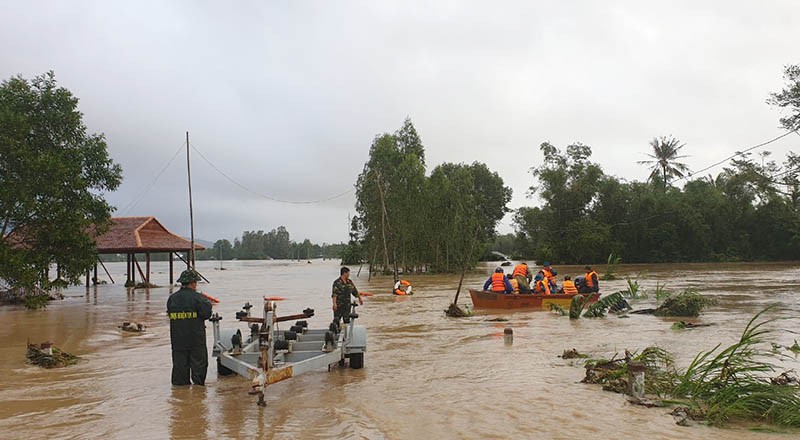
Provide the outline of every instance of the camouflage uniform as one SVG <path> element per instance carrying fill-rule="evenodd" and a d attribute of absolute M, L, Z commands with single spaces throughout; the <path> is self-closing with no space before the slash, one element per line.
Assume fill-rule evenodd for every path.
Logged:
<path fill-rule="evenodd" d="M 358 291 L 352 280 L 343 281 L 341 277 L 339 277 L 333 282 L 331 298 L 336 298 L 337 309 L 334 313 L 334 319 L 337 320 L 341 317 L 342 318 L 348 317 L 345 321 L 349 321 L 349 315 L 351 310 L 351 296 L 355 296 L 358 297 Z"/>

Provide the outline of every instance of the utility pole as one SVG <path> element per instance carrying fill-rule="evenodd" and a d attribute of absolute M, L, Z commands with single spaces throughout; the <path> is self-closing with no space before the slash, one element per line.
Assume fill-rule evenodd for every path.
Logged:
<path fill-rule="evenodd" d="M 190 154 L 189 133 L 187 130 L 186 135 L 186 147 L 187 169 L 188 182 L 189 202 L 190 224 L 190 235 L 191 247 L 189 257 L 189 261 L 191 265 L 191 269 L 195 269 L 195 245 L 194 232 L 193 213 L 192 192 L 191 177 Z"/>

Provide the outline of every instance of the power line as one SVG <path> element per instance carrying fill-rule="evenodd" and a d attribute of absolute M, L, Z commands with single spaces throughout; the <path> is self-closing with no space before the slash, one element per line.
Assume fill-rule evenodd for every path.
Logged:
<path fill-rule="evenodd" d="M 191 148 L 213 169 L 226 179 L 243 190 L 251 194 L 271 201 L 292 204 L 314 204 L 321 203 L 336 199 L 348 194 L 354 191 L 354 187 L 343 192 L 322 199 L 305 201 L 287 200 L 260 193 L 242 184 L 221 170 L 216 166 L 200 151 L 192 145 Z"/>
<path fill-rule="evenodd" d="M 753 146 L 737 152 L 730 156 L 722 160 L 695 172 L 691 172 L 686 175 L 672 181 L 675 182 L 686 179 L 715 167 L 724 163 L 734 158 L 752 150 L 758 148 L 765 146 L 785 137 L 793 133 L 797 133 L 798 130 L 794 130 L 776 137 L 768 141 Z"/>
<path fill-rule="evenodd" d="M 166 164 L 149 184 L 145 186 L 142 190 L 121 212 L 123 215 L 128 212 L 128 210 L 136 206 L 155 184 L 175 159 L 180 153 L 185 144 L 185 142 L 180 146 L 179 146 L 175 153 Z"/>

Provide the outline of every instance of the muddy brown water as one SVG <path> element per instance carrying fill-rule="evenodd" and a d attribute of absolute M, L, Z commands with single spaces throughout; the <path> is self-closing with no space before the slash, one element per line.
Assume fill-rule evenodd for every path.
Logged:
<path fill-rule="evenodd" d="M 796 438 L 798 433 L 762 433 L 743 428 L 678 427 L 667 409 L 632 406 L 623 397 L 580 382 L 584 372 L 579 363 L 557 357 L 569 347 L 598 357 L 656 344 L 674 353 L 679 367 L 685 367 L 697 352 L 735 341 L 752 315 L 768 304 L 778 303 L 786 308 L 782 315 L 800 317 L 800 266 L 794 264 L 624 265 L 619 274 L 637 279 L 648 290 L 665 281 L 670 288 L 696 287 L 718 301 L 696 322 L 715 323 L 709 327 L 674 332 L 671 319 L 637 315 L 571 321 L 545 311 L 481 312 L 470 318 L 450 319 L 443 314 L 457 287 L 458 276 L 410 276 L 416 294 L 410 298 L 388 295 L 391 279 L 376 276 L 368 283 L 365 269 L 354 279 L 360 290 L 374 293 L 358 311 L 370 337 L 363 370 L 337 368 L 308 373 L 268 387 L 266 409 L 255 406 L 255 399 L 245 393 L 250 382 L 238 377 L 218 378 L 212 357 L 207 387 L 171 387 L 169 327 L 164 311 L 170 287 L 130 291 L 118 285 L 69 288 L 65 300 L 51 303 L 43 312 L 12 306 L 0 307 L 0 438 L 18 439 L 51 438 L 335 438 L 406 439 L 447 438 L 636 438 L 663 439 Z M 317 309 L 311 327 L 325 327 L 330 319 L 330 285 L 338 274 L 338 262 L 316 260 L 312 262 L 228 261 L 223 272 L 212 262 L 200 262 L 198 268 L 213 282 L 200 288 L 222 300 L 214 309 L 224 316 L 223 326 L 237 326 L 232 316 L 246 300 L 255 303 L 264 295 L 280 295 L 287 299 L 279 303 L 278 314 L 294 314 L 306 307 Z M 25 345 L 46 340 L 84 359 L 78 365 L 49 371 L 25 364 Z M 117 328 L 124 320 L 145 323 L 148 332 L 140 335 L 123 335 Z M 487 265 L 483 273 L 467 275 L 466 287 L 480 286 L 492 268 Z M 153 281 L 166 285 L 166 265 L 155 263 Z M 506 324 L 514 329 L 514 345 L 504 345 L 502 333 Z M 625 280 L 601 283 L 607 294 L 624 287 Z M 774 342 L 790 346 L 795 336 L 781 331 Z M 116 280 L 124 279 L 124 264 L 109 265 Z M 781 368 L 800 370 L 797 359 L 782 361 Z M 561 274 L 580 275 L 579 267 L 557 267 Z M 788 330 L 800 330 L 797 320 L 780 323 Z M 654 298 L 634 302 L 636 308 L 652 306 Z M 469 304 L 468 293 L 462 292 L 460 304 Z M 507 323 L 491 322 L 492 318 L 507 318 Z M 210 324 L 207 333 L 211 347 Z"/>

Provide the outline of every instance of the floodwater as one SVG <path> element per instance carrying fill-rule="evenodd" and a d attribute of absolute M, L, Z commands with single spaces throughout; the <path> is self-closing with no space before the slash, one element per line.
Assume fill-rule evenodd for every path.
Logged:
<path fill-rule="evenodd" d="M 679 367 L 685 367 L 697 352 L 735 341 L 751 316 L 771 302 L 787 307 L 784 316 L 800 316 L 800 268 L 797 264 L 625 265 L 619 274 L 637 279 L 646 290 L 666 281 L 669 288 L 696 287 L 718 301 L 697 321 L 716 325 L 684 331 L 670 330 L 673 320 L 644 315 L 573 320 L 544 311 L 478 312 L 473 318 L 447 319 L 443 313 L 457 288 L 458 276 L 410 276 L 416 294 L 410 298 L 388 295 L 391 279 L 376 276 L 368 283 L 365 268 L 354 280 L 360 290 L 374 293 L 358 311 L 370 337 L 364 370 L 337 368 L 308 373 L 268 387 L 266 408 L 258 407 L 246 392 L 250 382 L 238 377 L 217 378 L 215 361 L 211 357 L 207 387 L 171 387 L 169 325 L 163 311 L 171 288 L 129 291 L 119 285 L 69 288 L 65 300 L 51 303 L 44 311 L 28 311 L 20 307 L 0 307 L 0 438 L 145 438 L 325 438 L 414 439 L 555 438 L 744 439 L 796 438 L 797 433 L 756 432 L 745 428 L 678 427 L 666 408 L 645 408 L 628 404 L 624 396 L 602 391 L 599 386 L 578 383 L 584 375 L 580 364 L 557 357 L 571 347 L 598 357 L 656 344 L 674 353 Z M 277 314 L 294 314 L 309 306 L 317 311 L 309 326 L 325 328 L 330 319 L 330 285 L 338 274 L 338 262 L 315 260 L 311 262 L 243 261 L 225 262 L 226 271 L 215 270 L 217 263 L 203 261 L 197 266 L 212 282 L 200 288 L 223 301 L 214 308 L 223 316 L 222 327 L 240 325 L 232 317 L 246 300 L 257 305 L 263 295 L 284 296 Z M 25 364 L 26 340 L 34 342 L 51 341 L 64 350 L 82 357 L 84 361 L 72 367 L 48 370 Z M 145 323 L 148 332 L 140 335 L 123 335 L 117 328 L 124 320 Z M 486 266 L 484 272 L 467 276 L 465 287 L 480 286 L 492 267 Z M 167 284 L 166 264 L 154 263 L 154 283 Z M 601 283 L 606 294 L 622 288 L 625 280 Z M 503 326 L 514 328 L 514 345 L 503 344 Z M 108 267 L 117 281 L 124 280 L 124 263 Z M 774 342 L 790 346 L 795 336 L 781 331 Z M 579 267 L 557 267 L 561 274 L 580 275 Z M 800 330 L 797 319 L 781 322 L 785 329 Z M 634 307 L 651 307 L 655 299 L 635 301 Z M 789 359 L 780 366 L 800 370 L 797 360 Z M 469 304 L 468 293 L 463 292 L 459 304 Z M 491 322 L 491 318 L 507 318 L 509 322 Z"/>

